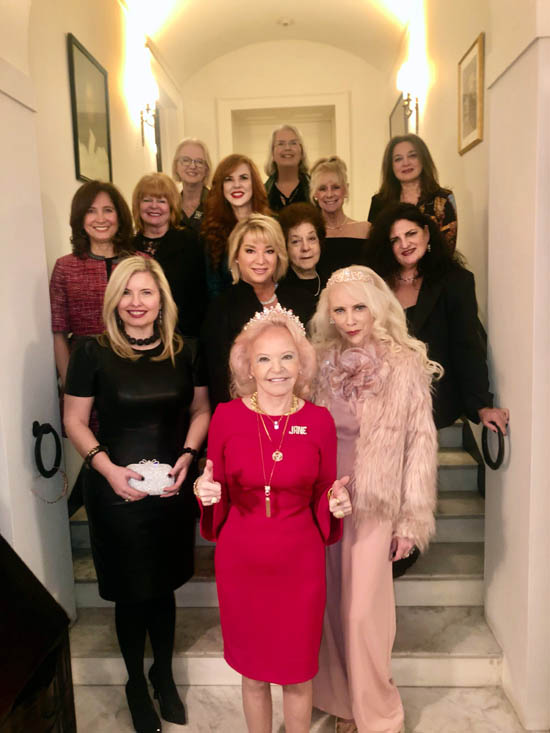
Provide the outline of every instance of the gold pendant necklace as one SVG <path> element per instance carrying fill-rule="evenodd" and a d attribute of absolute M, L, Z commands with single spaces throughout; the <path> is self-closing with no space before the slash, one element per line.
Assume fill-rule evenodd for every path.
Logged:
<path fill-rule="evenodd" d="M 283 454 L 281 450 L 290 415 L 288 412 L 286 419 L 278 449 L 273 452 L 272 457 L 273 463 L 268 482 L 266 475 L 260 426 L 261 423 L 270 441 L 271 437 L 264 422 L 261 414 L 257 412 L 258 435 L 264 483 L 265 507 L 266 517 L 271 518 L 271 485 L 275 467 L 277 463 L 283 460 Z"/>

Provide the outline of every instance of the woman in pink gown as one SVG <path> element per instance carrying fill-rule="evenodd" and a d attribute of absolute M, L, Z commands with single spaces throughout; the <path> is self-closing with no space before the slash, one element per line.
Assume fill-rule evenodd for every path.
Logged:
<path fill-rule="evenodd" d="M 282 684 L 286 730 L 290 733 L 307 733 L 311 716 L 311 681 L 317 672 L 326 594 L 325 569 L 325 545 L 336 542 L 341 536 L 341 518 L 352 510 L 346 489 L 336 479 L 336 435 L 332 418 L 327 410 L 302 399 L 315 373 L 315 354 L 298 319 L 279 306 L 255 315 L 235 341 L 231 352 L 232 392 L 241 397 L 219 405 L 210 424 L 207 467 L 194 486 L 201 505 L 201 535 L 217 542 L 215 561 L 225 660 L 243 676 L 243 704 L 249 732 L 260 733 L 271 731 L 271 696 L 269 683 Z"/>
<path fill-rule="evenodd" d="M 343 733 L 397 733 L 403 729 L 403 710 L 399 694 L 391 678 L 391 654 L 395 633 L 395 609 L 391 563 L 409 555 L 415 545 L 424 550 L 434 530 L 437 444 L 430 392 L 431 379 L 441 373 L 441 367 L 427 359 L 425 344 L 408 336 L 404 312 L 385 282 L 367 267 L 355 266 L 334 272 L 322 293 L 311 327 L 320 366 L 316 392 L 317 402 L 328 407 L 334 419 L 338 437 L 338 475 L 347 474 L 351 477 L 348 485 L 354 509 L 353 516 L 345 520 L 342 542 L 327 549 L 327 603 L 320 656 L 320 670 L 314 681 L 314 706 L 337 716 L 336 730 Z"/>

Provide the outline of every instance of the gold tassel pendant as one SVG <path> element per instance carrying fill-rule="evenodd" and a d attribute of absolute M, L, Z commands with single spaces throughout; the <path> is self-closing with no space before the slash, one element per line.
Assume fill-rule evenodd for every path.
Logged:
<path fill-rule="evenodd" d="M 269 485 L 265 485 L 267 486 L 264 486 L 265 494 L 265 503 L 266 517 L 270 518 L 271 516 L 271 500 L 270 498 L 271 488 Z"/>

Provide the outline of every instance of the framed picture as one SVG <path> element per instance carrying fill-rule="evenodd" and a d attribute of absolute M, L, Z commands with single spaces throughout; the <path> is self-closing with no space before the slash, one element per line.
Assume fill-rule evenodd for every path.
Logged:
<path fill-rule="evenodd" d="M 462 155 L 483 140 L 484 85 L 484 33 L 481 33 L 458 63 L 458 152 Z"/>
<path fill-rule="evenodd" d="M 408 131 L 408 119 L 403 101 L 403 95 L 401 94 L 393 108 L 389 120 L 389 125 L 390 139 L 396 136 L 406 134 Z"/>
<path fill-rule="evenodd" d="M 108 78 L 107 72 L 70 32 L 67 37 L 73 132 L 76 179 L 84 181 L 95 180 L 112 181 L 112 166 L 109 115 Z"/>

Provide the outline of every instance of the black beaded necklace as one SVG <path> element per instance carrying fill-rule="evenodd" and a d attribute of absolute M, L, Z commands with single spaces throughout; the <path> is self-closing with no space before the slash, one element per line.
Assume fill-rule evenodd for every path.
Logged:
<path fill-rule="evenodd" d="M 149 337 L 145 338 L 136 338 L 132 337 L 126 332 L 124 328 L 121 328 L 123 334 L 126 339 L 130 345 L 135 346 L 145 346 L 149 345 L 153 343 L 159 339 L 159 335 L 156 323 L 155 322 L 153 330 L 153 334 Z"/>

